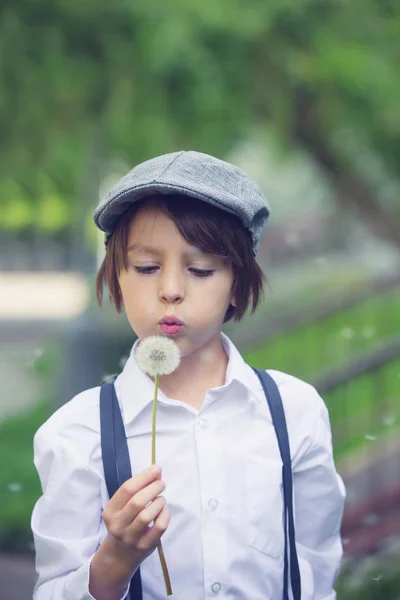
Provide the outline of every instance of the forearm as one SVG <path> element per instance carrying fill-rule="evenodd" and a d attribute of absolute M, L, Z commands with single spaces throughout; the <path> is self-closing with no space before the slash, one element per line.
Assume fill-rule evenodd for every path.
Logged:
<path fill-rule="evenodd" d="M 90 594 L 97 600 L 121 600 L 124 596 L 131 580 L 139 565 L 126 551 L 122 551 L 108 538 L 105 539 L 93 557 L 90 568 L 89 587 Z"/>

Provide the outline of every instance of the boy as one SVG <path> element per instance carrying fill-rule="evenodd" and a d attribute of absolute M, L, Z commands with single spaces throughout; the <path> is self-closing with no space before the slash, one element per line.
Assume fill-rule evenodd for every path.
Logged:
<path fill-rule="evenodd" d="M 196 152 L 180 152 L 155 158 L 136 167 L 109 192 L 94 214 L 95 222 L 106 234 L 106 256 L 98 274 L 97 293 L 100 303 L 105 285 L 118 312 L 123 308 L 138 339 L 115 387 L 124 422 L 133 474 L 109 500 L 105 483 L 100 444 L 99 388 L 84 391 L 56 412 L 35 435 L 35 460 L 44 492 L 33 510 L 32 521 L 39 577 L 34 592 L 34 600 L 119 600 L 126 597 L 132 576 L 140 566 L 144 600 L 156 600 L 167 597 L 156 548 L 161 536 L 174 596 L 179 600 L 211 598 L 260 600 L 281 599 L 285 539 L 282 518 L 282 464 L 269 409 L 258 378 L 221 330 L 224 322 L 241 318 L 250 303 L 254 312 L 261 298 L 264 276 L 255 258 L 260 236 L 270 210 L 260 190 L 243 172 L 230 164 Z M 334 600 L 333 585 L 339 571 L 342 552 L 340 532 L 345 490 L 333 464 L 329 416 L 323 401 L 312 386 L 283 373 L 270 371 L 282 396 L 290 442 L 293 474 L 296 544 L 301 576 L 301 600 Z M 135 346 L 150 335 L 171 335 L 181 351 L 181 363 L 173 374 L 160 377 L 157 425 L 158 468 L 149 468 L 153 383 L 135 361 Z"/>

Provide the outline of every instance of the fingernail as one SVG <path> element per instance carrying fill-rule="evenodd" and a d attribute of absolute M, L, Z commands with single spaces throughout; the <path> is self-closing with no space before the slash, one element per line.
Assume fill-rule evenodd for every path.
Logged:
<path fill-rule="evenodd" d="M 160 474 L 161 473 L 161 469 L 160 466 L 156 465 L 153 465 L 151 469 L 151 474 L 155 476 Z"/>

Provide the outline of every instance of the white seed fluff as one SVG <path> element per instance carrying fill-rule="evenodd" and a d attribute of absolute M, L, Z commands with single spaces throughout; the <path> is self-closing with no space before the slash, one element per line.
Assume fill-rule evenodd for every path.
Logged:
<path fill-rule="evenodd" d="M 171 339 L 161 336 L 150 336 L 139 342 L 135 355 L 137 361 L 142 370 L 152 376 L 163 375 L 169 375 L 179 366 L 180 360 L 180 352 L 176 343 Z"/>

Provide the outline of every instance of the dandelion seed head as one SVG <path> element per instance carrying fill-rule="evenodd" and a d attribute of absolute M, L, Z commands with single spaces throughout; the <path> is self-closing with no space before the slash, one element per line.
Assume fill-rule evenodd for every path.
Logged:
<path fill-rule="evenodd" d="M 138 363 L 142 370 L 152 376 L 163 375 L 169 375 L 179 366 L 180 360 L 180 352 L 176 343 L 169 338 L 161 336 L 150 336 L 139 342 L 135 355 Z"/>

